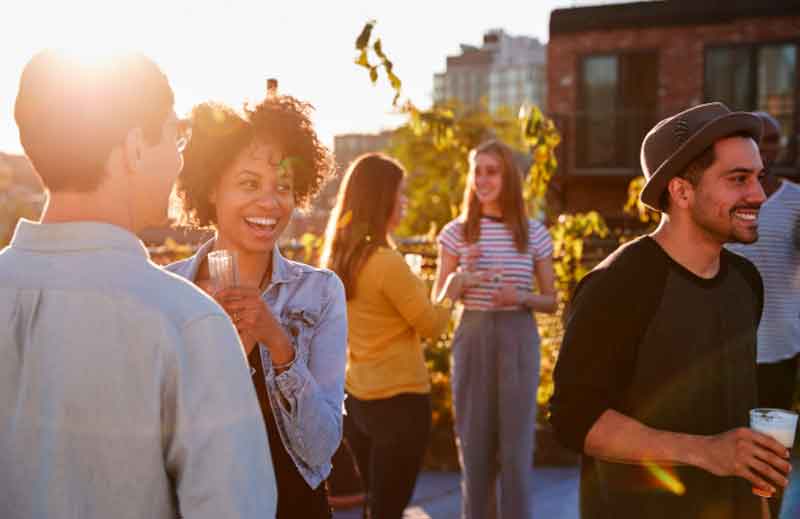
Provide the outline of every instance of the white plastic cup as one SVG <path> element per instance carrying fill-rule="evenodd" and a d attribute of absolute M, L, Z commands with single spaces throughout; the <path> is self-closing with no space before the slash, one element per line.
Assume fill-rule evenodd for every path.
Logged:
<path fill-rule="evenodd" d="M 237 286 L 239 285 L 239 276 L 237 258 L 236 252 L 227 250 L 217 250 L 209 253 L 207 257 L 210 277 L 214 290 L 218 291 Z"/>
<path fill-rule="evenodd" d="M 750 410 L 749 414 L 750 418 L 750 428 L 756 431 L 771 437 L 788 449 L 793 447 L 798 419 L 798 414 L 794 412 L 781 409 L 769 408 L 755 408 Z M 771 495 L 764 495 L 763 490 L 753 487 L 753 492 L 762 497 L 771 497 Z"/>
<path fill-rule="evenodd" d="M 750 411 L 750 428 L 775 439 L 785 447 L 790 450 L 794 443 L 796 427 L 798 420 L 798 414 L 794 412 L 780 409 L 768 408 L 755 408 Z"/>
<path fill-rule="evenodd" d="M 408 265 L 413 273 L 418 276 L 422 273 L 423 261 L 423 257 L 419 254 L 413 254 L 409 253 L 404 255 L 405 260 Z"/>

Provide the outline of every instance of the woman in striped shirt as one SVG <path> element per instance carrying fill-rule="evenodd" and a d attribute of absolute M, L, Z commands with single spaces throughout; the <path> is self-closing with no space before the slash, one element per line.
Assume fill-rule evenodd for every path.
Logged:
<path fill-rule="evenodd" d="M 441 295 L 445 286 L 449 294 L 458 293 L 465 309 L 453 340 L 453 396 L 456 422 L 455 426 L 462 466 L 464 499 L 462 518 L 493 517 L 495 479 L 499 476 L 501 486 L 500 517 L 531 518 L 530 486 L 539 368 L 539 338 L 533 312 L 553 313 L 556 309 L 551 239 L 544 225 L 527 217 L 521 189 L 521 176 L 509 148 L 498 141 L 488 141 L 470 152 L 470 168 L 462 204 L 462 215 L 445 226 L 438 237 L 439 255 L 435 291 Z M 534 276 L 539 294 L 534 293 Z M 488 280 L 473 284 L 475 278 Z"/>

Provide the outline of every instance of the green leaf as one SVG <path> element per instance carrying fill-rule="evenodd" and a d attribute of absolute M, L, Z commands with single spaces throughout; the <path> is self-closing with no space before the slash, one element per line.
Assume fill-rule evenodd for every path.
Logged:
<path fill-rule="evenodd" d="M 376 22 L 375 20 L 371 20 L 366 22 L 361 32 L 357 38 L 355 45 L 357 50 L 364 50 L 367 48 L 372 31 Z"/>

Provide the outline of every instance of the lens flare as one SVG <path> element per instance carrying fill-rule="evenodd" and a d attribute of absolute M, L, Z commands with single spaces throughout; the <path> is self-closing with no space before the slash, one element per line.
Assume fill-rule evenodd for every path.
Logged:
<path fill-rule="evenodd" d="M 678 477 L 674 469 L 667 467 L 663 467 L 654 462 L 645 462 L 644 465 L 650 475 L 654 478 L 656 483 L 659 487 L 679 496 L 683 496 L 686 492 L 685 486 Z"/>

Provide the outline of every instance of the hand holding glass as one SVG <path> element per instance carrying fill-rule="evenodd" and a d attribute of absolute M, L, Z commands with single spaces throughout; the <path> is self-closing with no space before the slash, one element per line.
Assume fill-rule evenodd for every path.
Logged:
<path fill-rule="evenodd" d="M 798 418 L 798 414 L 793 412 L 780 409 L 766 408 L 755 408 L 750 411 L 750 428 L 756 431 L 769 436 L 775 439 L 790 451 L 793 445 Z M 763 497 L 772 497 L 772 494 L 767 494 L 761 489 L 754 487 L 752 489 L 754 494 Z"/>

